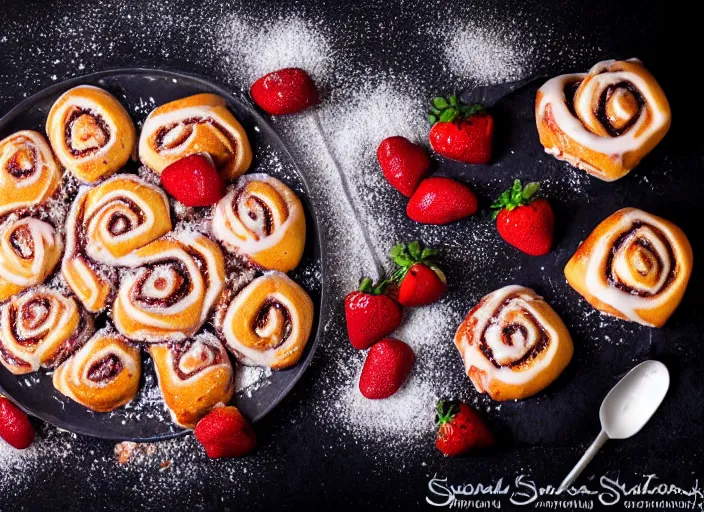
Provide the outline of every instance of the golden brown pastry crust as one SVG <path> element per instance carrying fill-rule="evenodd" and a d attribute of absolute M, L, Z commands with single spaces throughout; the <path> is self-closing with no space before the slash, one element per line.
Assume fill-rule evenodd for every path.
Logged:
<path fill-rule="evenodd" d="M 683 231 L 669 221 L 635 208 L 626 208 L 616 212 L 601 222 L 580 246 L 565 267 L 565 275 L 569 284 L 597 309 L 613 316 L 651 326 L 662 327 L 680 303 L 686 289 L 692 269 L 693 259 L 691 246 Z"/>
<path fill-rule="evenodd" d="M 46 124 L 46 130 L 53 149 L 61 164 L 80 180 L 91 183 L 111 175 L 124 166 L 133 154 L 136 142 L 136 133 L 134 125 L 129 115 L 119 101 L 105 90 L 87 85 L 80 85 L 69 90 L 59 97 L 50 110 Z"/>
<path fill-rule="evenodd" d="M 157 108 L 150 113 L 142 129 L 139 144 L 139 159 L 159 175 L 170 164 L 190 154 L 205 153 L 211 157 L 222 178 L 228 181 L 236 179 L 248 169 L 252 160 L 252 153 L 248 138 L 244 129 L 227 107 L 226 101 L 221 97 L 214 94 L 199 94 L 168 103 Z"/>
<path fill-rule="evenodd" d="M 55 193 L 59 186 L 61 179 L 61 171 L 49 146 L 42 134 L 31 130 L 24 130 L 15 133 L 0 141 L 0 215 L 25 208 L 29 208 L 42 204 Z"/>
<path fill-rule="evenodd" d="M 58 391 L 71 399 L 96 412 L 109 412 L 126 404 L 136 396 L 141 375 L 140 350 L 118 334 L 102 331 L 97 333 L 80 349 L 54 372 L 53 383 Z"/>
<path fill-rule="evenodd" d="M 154 362 L 162 395 L 175 423 L 185 428 L 194 428 L 199 420 L 218 404 L 228 404 L 234 393 L 233 369 L 228 356 L 221 342 L 213 334 L 203 333 L 179 343 L 149 345 L 149 352 Z"/>
<path fill-rule="evenodd" d="M 571 359 L 573 352 L 573 343 L 565 325 L 555 311 L 531 289 L 513 285 L 497 290 L 486 296 L 470 311 L 455 335 L 455 344 L 464 361 L 466 372 L 478 392 L 487 393 L 493 400 L 501 401 L 526 398 L 541 391 L 552 383 L 563 371 Z"/>
<path fill-rule="evenodd" d="M 562 75 L 551 80 L 538 90 L 536 98 L 536 121 L 541 143 L 549 153 L 605 181 L 612 181 L 622 177 L 635 167 L 662 139 L 669 129 L 671 121 L 670 107 L 665 94 L 655 79 L 639 61 L 633 59 L 626 61 L 606 61 L 598 63 L 586 74 Z"/>

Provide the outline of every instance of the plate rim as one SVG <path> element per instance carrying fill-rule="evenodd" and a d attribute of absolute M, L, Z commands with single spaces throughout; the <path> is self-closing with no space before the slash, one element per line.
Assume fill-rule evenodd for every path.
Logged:
<path fill-rule="evenodd" d="M 282 389 L 278 396 L 250 422 L 257 423 L 261 421 L 288 396 L 309 367 L 316 351 L 325 325 L 324 319 L 329 316 L 330 306 L 327 296 L 329 292 L 326 276 L 326 246 L 320 229 L 318 216 L 313 204 L 311 190 L 308 181 L 288 147 L 268 120 L 257 110 L 255 106 L 244 99 L 242 94 L 238 96 L 224 86 L 200 75 L 179 70 L 138 67 L 120 67 L 72 77 L 39 90 L 18 103 L 0 118 L 0 129 L 37 101 L 88 81 L 97 81 L 103 78 L 118 75 L 159 75 L 169 78 L 183 78 L 199 83 L 247 109 L 257 124 L 263 125 L 269 130 L 292 164 L 301 182 L 307 197 L 308 214 L 313 221 L 313 229 L 318 248 L 320 260 L 320 301 L 317 327 L 312 339 L 308 343 L 309 347 L 306 356 L 297 363 L 298 372 Z M 156 436 L 132 437 L 121 437 L 110 434 L 104 435 L 65 423 L 52 417 L 48 420 L 46 415 L 38 415 L 24 407 L 22 403 L 13 398 L 0 384 L 0 395 L 7 397 L 23 411 L 28 414 L 65 431 L 98 439 L 120 441 L 153 442 L 164 441 L 182 436 L 192 431 L 192 429 L 182 429 Z"/>

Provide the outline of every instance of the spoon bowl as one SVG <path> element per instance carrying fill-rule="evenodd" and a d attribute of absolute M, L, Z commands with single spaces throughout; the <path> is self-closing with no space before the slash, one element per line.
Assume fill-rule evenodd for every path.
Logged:
<path fill-rule="evenodd" d="M 607 434 L 610 439 L 625 439 L 637 434 L 653 415 L 664 399 L 670 384 L 670 375 L 665 365 L 658 361 L 650 360 L 642 363 L 635 367 L 612 388 L 602 403 L 600 410 L 600 419 L 602 428 Z"/>

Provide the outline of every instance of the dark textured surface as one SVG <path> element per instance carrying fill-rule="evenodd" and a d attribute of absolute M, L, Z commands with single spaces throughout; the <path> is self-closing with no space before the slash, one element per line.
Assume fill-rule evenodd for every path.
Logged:
<path fill-rule="evenodd" d="M 504 1 L 467 3 L 451 6 L 441 2 L 293 2 L 282 6 L 265 0 L 246 7 L 248 13 L 271 15 L 298 13 L 334 28 L 335 40 L 355 63 L 355 77 L 360 80 L 380 69 L 403 72 L 428 93 L 462 86 L 438 62 L 437 51 L 414 26 L 421 19 L 433 18 L 441 25 L 448 15 L 467 22 L 488 16 L 497 24 L 517 19 L 537 46 L 557 45 L 586 48 L 574 57 L 537 58 L 533 72 L 550 75 L 569 70 L 584 70 L 601 57 L 638 57 L 646 62 L 669 96 L 674 114 L 673 129 L 660 146 L 630 176 L 611 184 L 588 179 L 574 191 L 563 182 L 548 190 L 558 215 L 556 249 L 540 260 L 512 253 L 481 279 L 465 275 L 461 250 L 445 256 L 454 297 L 468 309 L 481 295 L 515 280 L 545 295 L 565 320 L 575 339 L 575 358 L 566 372 L 549 390 L 533 400 L 506 404 L 491 414 L 491 421 L 502 433 L 501 449 L 495 455 L 451 460 L 438 456 L 429 438 L 410 449 L 387 442 L 360 441 L 338 433 L 334 425 L 317 417 L 320 409 L 311 405 L 321 388 L 320 376 L 335 359 L 335 350 L 322 350 L 292 394 L 259 425 L 260 448 L 246 466 L 238 461 L 217 464 L 195 455 L 181 464 L 182 484 L 166 483 L 154 468 L 131 471 L 75 453 L 110 453 L 112 443 L 75 438 L 70 456 L 46 460 L 11 489 L 1 486 L 0 510 L 31 509 L 110 509 L 262 509 L 313 508 L 327 504 L 333 509 L 372 505 L 374 509 L 407 510 L 424 507 L 428 481 L 434 474 L 456 485 L 513 481 L 521 473 L 541 485 L 557 485 L 598 432 L 598 405 L 612 384 L 637 362 L 651 357 L 664 361 L 672 373 L 672 388 L 659 412 L 638 436 L 626 441 L 608 443 L 580 481 L 597 489 L 599 476 L 619 477 L 628 487 L 644 482 L 644 475 L 656 474 L 659 480 L 689 489 L 702 474 L 704 454 L 701 441 L 702 349 L 701 272 L 696 267 L 682 305 L 662 331 L 588 315 L 590 309 L 563 281 L 561 270 L 574 248 L 600 220 L 622 206 L 637 206 L 670 219 L 689 233 L 696 258 L 701 252 L 699 205 L 703 166 L 700 133 L 695 129 L 699 109 L 691 107 L 692 84 L 675 71 L 670 57 L 682 51 L 661 3 L 544 0 L 515 3 Z M 155 31 L 133 21 L 144 8 L 139 1 L 122 7 L 96 2 L 5 2 L 1 24 L 13 37 L 0 43 L 0 112 L 5 112 L 24 97 L 69 76 L 121 66 L 162 67 L 199 73 L 235 89 L 248 85 L 233 82 L 200 40 L 204 22 L 244 7 L 240 3 L 169 1 L 150 3 Z M 545 156 L 537 141 L 532 114 L 533 89 L 526 88 L 496 105 L 503 149 L 491 170 L 443 163 L 440 172 L 465 178 L 485 204 L 506 184 L 492 178 L 498 173 L 542 180 L 566 171 L 564 166 Z M 114 23 L 95 24 L 95 31 L 81 30 L 77 39 L 67 30 L 102 11 L 114 13 Z M 469 240 L 470 223 L 451 232 L 455 241 Z M 339 336 L 323 337 L 322 344 L 341 347 L 347 342 Z M 339 332 L 339 306 L 333 303 L 337 314 L 328 331 Z M 44 30 L 48 20 L 60 20 L 61 29 Z M 405 227 L 410 236 L 424 232 L 409 222 Z M 550 24 L 553 35 L 543 37 L 540 26 Z M 570 36 L 568 44 L 554 34 Z M 97 39 L 100 51 L 89 50 Z M 513 506 L 502 497 L 504 510 Z M 114 42 L 110 51 L 105 51 L 107 41 Z"/>

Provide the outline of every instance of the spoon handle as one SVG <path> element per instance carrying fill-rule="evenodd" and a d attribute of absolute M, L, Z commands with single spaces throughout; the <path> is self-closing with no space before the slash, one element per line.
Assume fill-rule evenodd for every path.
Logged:
<path fill-rule="evenodd" d="M 590 447 L 586 451 L 582 457 L 562 482 L 557 490 L 557 494 L 559 494 L 566 490 L 576 479 L 594 457 L 609 438 L 607 433 L 603 430 L 602 430 Z"/>

